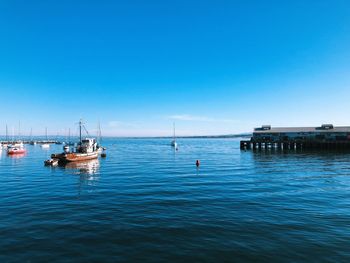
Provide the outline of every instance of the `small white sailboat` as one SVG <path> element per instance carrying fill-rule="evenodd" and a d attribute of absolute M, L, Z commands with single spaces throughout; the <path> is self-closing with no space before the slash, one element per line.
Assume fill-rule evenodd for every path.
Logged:
<path fill-rule="evenodd" d="M 6 133 L 5 142 L 2 142 L 1 145 L 3 149 L 7 149 L 7 148 L 9 144 L 8 131 L 8 127 L 6 123 Z"/>
<path fill-rule="evenodd" d="M 13 148 L 14 147 L 19 148 L 23 148 L 24 147 L 24 143 L 22 141 L 18 141 L 16 142 L 12 143 L 14 144 L 8 145 L 8 148 Z"/>
<path fill-rule="evenodd" d="M 175 123 L 173 123 L 173 139 L 171 143 L 171 146 L 175 148 L 176 150 L 178 147 L 178 145 L 176 141 L 175 128 Z"/>
<path fill-rule="evenodd" d="M 101 145 L 102 141 L 102 137 L 101 128 L 100 122 L 98 122 L 98 126 L 97 131 L 98 131 L 97 138 L 97 144 L 98 152 L 101 154 L 107 149 Z"/>
<path fill-rule="evenodd" d="M 72 146 L 76 145 L 74 143 L 74 142 L 71 141 L 71 135 L 70 131 L 71 131 L 69 127 L 68 134 L 68 139 L 66 139 L 66 141 L 65 145 Z"/>
<path fill-rule="evenodd" d="M 32 145 L 36 145 L 36 141 L 33 140 L 32 132 L 32 128 L 31 127 L 30 136 L 30 140 L 29 144 Z"/>
<path fill-rule="evenodd" d="M 41 143 L 41 148 L 50 148 L 50 144 L 48 143 L 47 128 L 46 129 L 46 140 L 42 145 Z"/>

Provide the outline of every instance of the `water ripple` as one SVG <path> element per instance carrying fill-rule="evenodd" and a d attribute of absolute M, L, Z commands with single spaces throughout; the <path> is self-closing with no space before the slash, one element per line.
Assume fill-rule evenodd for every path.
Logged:
<path fill-rule="evenodd" d="M 238 140 L 226 139 L 179 139 L 180 150 L 176 152 L 169 146 L 169 141 L 161 139 L 106 139 L 105 144 L 108 149 L 107 158 L 98 161 L 53 168 L 43 166 L 43 162 L 53 152 L 61 152 L 61 146 L 53 145 L 48 152 L 37 146 L 27 146 L 28 154 L 20 158 L 10 158 L 3 152 L 0 156 L 0 237 L 0 258 L 2 262 L 71 261 L 79 262 L 94 261 L 201 261 L 205 262 L 222 261 L 348 261 L 350 240 L 350 153 L 312 153 L 298 152 L 278 153 L 273 151 L 253 152 L 240 152 Z M 197 169 L 194 162 L 201 159 L 201 167 Z"/>

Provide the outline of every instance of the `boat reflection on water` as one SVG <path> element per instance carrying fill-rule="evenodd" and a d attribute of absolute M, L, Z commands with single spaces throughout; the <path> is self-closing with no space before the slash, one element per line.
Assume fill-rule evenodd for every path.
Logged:
<path fill-rule="evenodd" d="M 97 173 L 99 169 L 100 164 L 98 159 L 93 159 L 95 160 L 84 161 L 74 162 L 70 162 L 63 165 L 64 168 L 68 170 L 71 170 L 76 174 L 82 175 L 86 177 L 85 180 L 94 180 L 96 179 L 95 176 Z"/>
<path fill-rule="evenodd" d="M 18 159 L 22 158 L 26 156 L 26 153 L 20 153 L 16 154 L 7 154 L 8 157 L 14 159 Z"/>

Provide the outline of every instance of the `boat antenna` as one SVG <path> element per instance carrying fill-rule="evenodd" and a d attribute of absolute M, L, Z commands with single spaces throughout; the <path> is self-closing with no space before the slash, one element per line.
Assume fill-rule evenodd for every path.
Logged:
<path fill-rule="evenodd" d="M 79 131 L 80 143 L 82 143 L 82 128 L 83 128 L 85 132 L 86 132 L 88 136 L 90 136 L 89 133 L 86 128 L 82 120 L 83 119 L 80 119 L 79 124 Z"/>
<path fill-rule="evenodd" d="M 101 129 L 100 121 L 98 121 L 98 140 L 100 144 L 102 140 Z"/>

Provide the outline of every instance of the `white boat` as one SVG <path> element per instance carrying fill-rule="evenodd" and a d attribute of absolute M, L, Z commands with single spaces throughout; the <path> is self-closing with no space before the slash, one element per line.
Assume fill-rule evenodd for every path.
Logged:
<path fill-rule="evenodd" d="M 23 148 L 24 146 L 23 142 L 21 141 L 17 141 L 19 142 L 15 142 L 12 144 L 7 145 L 8 150 L 10 148 Z"/>
<path fill-rule="evenodd" d="M 32 145 L 36 145 L 36 141 L 33 140 L 32 132 L 32 128 L 31 127 L 30 136 L 30 140 L 29 144 Z"/>
<path fill-rule="evenodd" d="M 175 150 L 178 146 L 177 142 L 176 142 L 175 127 L 175 122 L 173 125 L 173 139 L 171 143 L 171 146 L 175 148 Z"/>
<path fill-rule="evenodd" d="M 47 127 L 45 131 L 46 135 L 46 143 L 45 141 L 42 145 L 41 143 L 41 148 L 50 148 L 50 144 L 48 142 L 47 129 Z"/>
<path fill-rule="evenodd" d="M 59 161 L 57 160 L 59 159 L 52 159 L 51 157 L 51 159 L 44 161 L 44 165 L 47 166 L 57 166 Z"/>
<path fill-rule="evenodd" d="M 174 139 L 171 143 L 171 146 L 175 148 L 177 148 L 177 143 Z"/>
<path fill-rule="evenodd" d="M 106 148 L 102 147 L 101 142 L 102 144 L 102 136 L 100 122 L 98 122 L 97 132 L 98 130 L 97 139 L 97 148 L 99 153 L 102 153 L 105 149 Z"/>
<path fill-rule="evenodd" d="M 1 146 L 1 148 L 6 149 L 8 146 L 8 144 L 6 143 L 2 143 Z"/>

